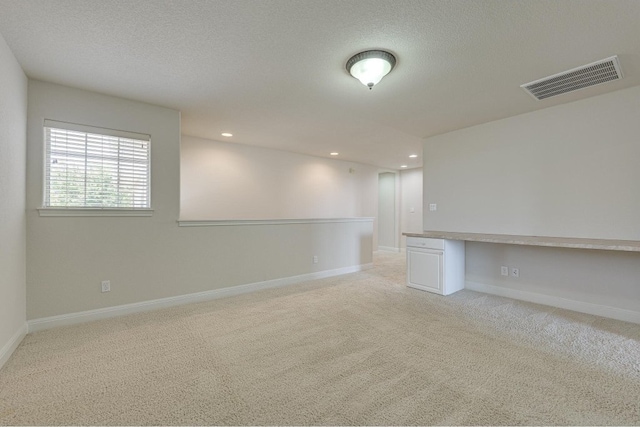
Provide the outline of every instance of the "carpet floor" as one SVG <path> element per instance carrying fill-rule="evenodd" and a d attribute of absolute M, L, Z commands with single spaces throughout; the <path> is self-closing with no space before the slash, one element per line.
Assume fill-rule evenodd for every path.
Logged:
<path fill-rule="evenodd" d="M 0 424 L 9 425 L 640 425 L 640 325 L 632 324 L 463 290 L 447 298 L 405 287 L 404 256 L 384 253 L 377 255 L 372 270 L 234 297 L 38 332 L 27 336 L 0 372 Z"/>

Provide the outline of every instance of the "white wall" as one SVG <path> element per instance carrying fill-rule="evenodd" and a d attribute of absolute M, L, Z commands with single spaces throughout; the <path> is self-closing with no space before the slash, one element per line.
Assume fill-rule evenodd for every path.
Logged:
<path fill-rule="evenodd" d="M 438 203 L 437 212 L 424 211 L 424 228 L 428 230 L 640 240 L 640 192 L 636 189 L 640 178 L 640 86 L 456 131 L 427 139 L 424 144 L 424 205 Z M 571 301 L 577 309 L 588 304 L 630 311 L 640 320 L 640 254 L 605 251 L 556 249 L 466 242 L 466 276 L 468 281 L 485 286 L 491 291 L 521 297 L 528 293 L 550 297 L 552 302 Z M 520 268 L 520 278 L 500 277 L 500 265 Z"/>
<path fill-rule="evenodd" d="M 0 368 L 8 358 L 26 331 L 25 241 L 26 237 L 25 196 L 25 175 L 27 100 L 27 78 L 1 35 L 0 36 L 0 222 Z"/>
<path fill-rule="evenodd" d="M 400 175 L 401 200 L 400 203 L 400 215 L 401 233 L 421 233 L 425 230 L 422 225 L 423 221 L 423 172 L 422 168 L 412 168 L 414 169 L 401 170 Z M 406 237 L 402 236 L 401 245 L 402 249 L 406 247 Z"/>
<path fill-rule="evenodd" d="M 266 219 L 321 218 L 376 217 L 376 199 L 377 169 L 372 166 L 238 144 L 202 139 L 183 135 L 181 145 L 181 191 L 180 216 L 182 220 L 221 219 Z"/>
<path fill-rule="evenodd" d="M 640 86 L 618 91 L 428 138 L 424 144 L 424 204 L 437 203 L 437 212 L 424 211 L 424 228 L 432 230 L 571 237 L 583 237 L 640 240 L 640 196 L 636 183 L 640 181 L 640 142 Z"/>
<path fill-rule="evenodd" d="M 568 308 L 585 312 L 582 302 L 591 305 L 590 309 L 608 307 L 634 312 L 620 315 L 614 310 L 605 309 L 594 311 L 605 316 L 640 322 L 640 253 L 552 248 L 466 242 L 466 280 L 474 284 L 490 285 L 490 293 L 498 292 L 508 296 L 511 291 L 523 292 L 552 297 L 548 304 L 556 305 L 570 300 L 578 304 L 569 303 Z M 500 276 L 500 266 L 520 269 L 520 278 Z M 513 298 L 522 298 L 516 292 Z"/>
<path fill-rule="evenodd" d="M 205 227 L 178 227 L 180 196 L 180 115 L 177 111 L 53 84 L 29 80 L 27 169 L 27 319 L 34 319 L 230 287 L 245 284 L 367 264 L 371 262 L 373 238 L 372 223 L 333 223 Z M 45 118 L 150 134 L 152 139 L 152 207 L 155 211 L 153 217 L 40 217 L 37 210 L 42 202 L 43 145 L 42 126 Z M 111 280 L 111 293 L 100 293 L 100 280 Z M 313 255 L 319 255 L 319 264 L 312 264 Z"/>

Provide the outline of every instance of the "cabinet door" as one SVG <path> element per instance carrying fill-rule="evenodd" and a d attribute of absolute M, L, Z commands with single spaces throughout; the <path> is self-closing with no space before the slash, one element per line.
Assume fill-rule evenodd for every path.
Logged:
<path fill-rule="evenodd" d="M 407 250 L 407 285 L 419 289 L 437 293 L 443 294 L 443 251 L 435 251 L 418 249 L 418 250 L 412 248 Z"/>

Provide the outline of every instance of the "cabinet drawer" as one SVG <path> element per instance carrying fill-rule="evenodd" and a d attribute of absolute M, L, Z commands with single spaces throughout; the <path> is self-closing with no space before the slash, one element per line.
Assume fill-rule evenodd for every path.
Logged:
<path fill-rule="evenodd" d="M 419 237 L 407 237 L 406 244 L 407 247 L 415 247 L 422 248 L 444 250 L 444 239 L 425 238 Z"/>

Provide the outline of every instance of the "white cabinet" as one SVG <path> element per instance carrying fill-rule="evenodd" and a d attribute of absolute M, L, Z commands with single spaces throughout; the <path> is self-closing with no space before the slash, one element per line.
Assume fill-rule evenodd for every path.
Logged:
<path fill-rule="evenodd" d="M 443 294 L 443 252 L 434 250 L 411 248 L 407 247 L 407 270 L 408 286 L 441 294 Z"/>
<path fill-rule="evenodd" d="M 448 295 L 464 288 L 464 270 L 465 266 L 464 241 L 416 237 L 407 237 L 407 286 L 443 295 Z"/>

